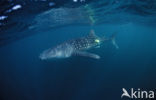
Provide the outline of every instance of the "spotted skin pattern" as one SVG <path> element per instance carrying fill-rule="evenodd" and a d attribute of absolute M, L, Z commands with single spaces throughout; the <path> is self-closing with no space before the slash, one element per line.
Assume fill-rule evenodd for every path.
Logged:
<path fill-rule="evenodd" d="M 39 55 L 41 56 L 39 56 L 41 60 L 44 60 L 52 58 L 67 58 L 73 55 L 77 55 L 81 56 L 90 57 L 95 59 L 99 59 L 100 57 L 101 56 L 91 53 L 85 51 L 92 48 L 93 48 L 97 46 L 101 46 L 99 45 L 105 41 L 109 40 L 113 40 L 114 45 L 116 45 L 117 46 L 114 40 L 114 34 L 113 37 L 109 38 L 100 38 L 97 36 L 95 34 L 93 30 L 91 30 L 90 34 L 87 35 L 87 36 L 75 39 L 70 40 L 65 42 L 61 44 L 56 46 L 57 47 L 51 48 L 49 49 L 44 51 L 44 52 Z"/>
<path fill-rule="evenodd" d="M 88 35 L 88 36 L 80 38 L 73 40 L 68 41 L 67 43 L 73 46 L 74 50 L 86 50 L 91 48 L 92 47 L 99 45 L 99 42 L 95 41 L 100 39 L 97 37 L 93 37 L 95 36 Z"/>

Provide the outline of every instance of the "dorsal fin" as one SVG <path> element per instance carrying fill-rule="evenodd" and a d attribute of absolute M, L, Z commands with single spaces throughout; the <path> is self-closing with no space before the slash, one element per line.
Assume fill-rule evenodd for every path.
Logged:
<path fill-rule="evenodd" d="M 93 37 L 97 37 L 94 30 L 90 30 L 89 36 Z"/>

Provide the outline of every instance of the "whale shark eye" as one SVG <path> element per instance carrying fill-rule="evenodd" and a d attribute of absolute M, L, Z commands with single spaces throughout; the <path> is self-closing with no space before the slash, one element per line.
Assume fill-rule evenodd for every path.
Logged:
<path fill-rule="evenodd" d="M 96 44 L 97 43 L 100 43 L 100 40 L 99 39 L 95 39 Z"/>

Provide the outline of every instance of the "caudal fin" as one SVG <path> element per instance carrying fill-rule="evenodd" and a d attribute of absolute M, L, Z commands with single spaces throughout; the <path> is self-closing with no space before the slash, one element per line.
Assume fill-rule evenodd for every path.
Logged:
<path fill-rule="evenodd" d="M 116 42 L 115 39 L 116 33 L 112 35 L 110 39 L 111 40 L 113 45 L 114 45 L 116 49 L 119 49 L 119 47 Z"/>

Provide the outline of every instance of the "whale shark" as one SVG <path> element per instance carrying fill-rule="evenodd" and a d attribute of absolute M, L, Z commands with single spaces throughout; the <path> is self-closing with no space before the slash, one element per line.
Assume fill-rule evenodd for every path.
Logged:
<path fill-rule="evenodd" d="M 107 41 L 111 40 L 113 45 L 118 49 L 119 48 L 115 41 L 115 34 L 114 34 L 110 37 L 109 38 L 103 37 L 102 38 L 96 35 L 94 31 L 95 30 L 91 30 L 87 36 L 81 37 L 76 39 L 72 39 L 64 42 L 63 43 L 56 46 L 52 48 L 50 48 L 42 52 L 39 57 L 41 60 L 45 60 L 55 58 L 68 58 L 72 56 L 81 56 L 88 57 L 96 59 L 100 59 L 100 56 L 96 54 L 88 52 L 86 51 L 93 48 L 99 48 L 101 44 L 105 42 L 106 41 Z"/>

